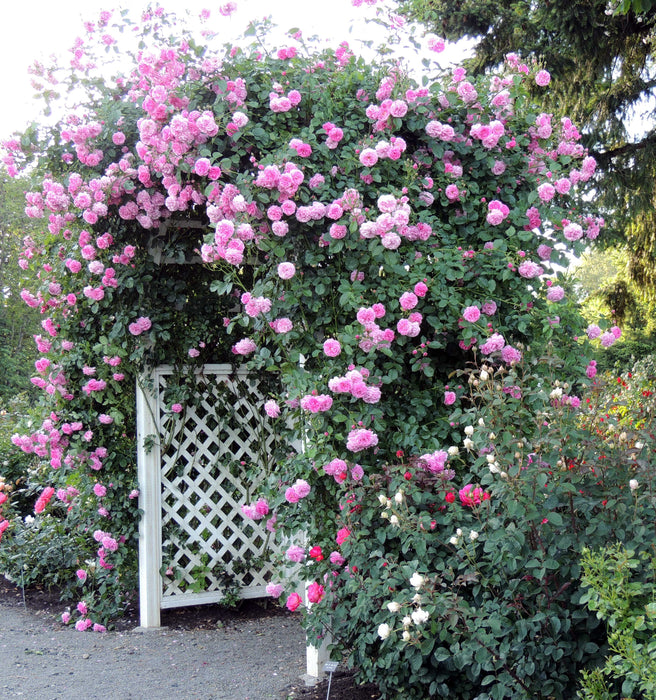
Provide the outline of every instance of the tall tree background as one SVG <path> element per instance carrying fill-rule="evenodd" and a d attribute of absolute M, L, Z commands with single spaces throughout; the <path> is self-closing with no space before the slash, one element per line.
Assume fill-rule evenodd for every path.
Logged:
<path fill-rule="evenodd" d="M 11 397 L 26 390 L 30 385 L 29 379 L 34 373 L 34 363 L 36 351 L 33 335 L 41 332 L 39 309 L 30 308 L 21 300 L 20 293 L 24 285 L 24 273 L 18 265 L 18 254 L 22 246 L 23 238 L 27 235 L 40 236 L 39 229 L 24 214 L 25 203 L 24 192 L 28 188 L 22 180 L 10 178 L 5 171 L 0 170 L 0 406 L 5 405 Z"/>
<path fill-rule="evenodd" d="M 467 61 L 467 69 L 476 75 L 502 63 L 506 54 L 514 51 L 526 61 L 536 61 L 552 74 L 550 89 L 535 96 L 544 101 L 544 110 L 571 117 L 584 133 L 584 142 L 598 162 L 597 189 L 598 201 L 607 221 L 605 240 L 612 245 L 623 242 L 627 253 L 627 271 L 636 291 L 646 299 L 656 297 L 656 68 L 654 62 L 656 35 L 656 0 L 423 0 L 399 0 L 398 9 L 403 14 L 449 40 L 475 39 L 474 56 Z"/>

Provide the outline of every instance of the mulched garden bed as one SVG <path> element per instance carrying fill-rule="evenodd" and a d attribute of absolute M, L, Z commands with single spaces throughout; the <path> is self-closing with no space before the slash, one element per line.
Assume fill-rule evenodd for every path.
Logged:
<path fill-rule="evenodd" d="M 288 687 L 282 695 L 280 699 L 290 700 L 380 700 L 380 692 L 374 684 L 357 685 L 354 680 L 353 673 L 347 670 L 343 671 L 337 670 L 333 675 L 330 685 L 327 678 L 317 685 L 308 688 L 301 684 L 296 684 Z"/>

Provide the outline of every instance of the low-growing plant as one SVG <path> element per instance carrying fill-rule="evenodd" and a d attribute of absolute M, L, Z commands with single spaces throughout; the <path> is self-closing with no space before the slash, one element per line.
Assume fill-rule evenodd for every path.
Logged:
<path fill-rule="evenodd" d="M 15 517 L 10 519 L 10 524 L 3 536 L 2 548 L 0 546 L 0 571 L 4 576 L 22 589 L 37 585 L 47 588 L 58 588 L 65 595 L 73 590 L 74 575 L 77 568 L 81 552 L 79 535 L 68 530 L 66 521 L 60 516 L 48 514 L 43 517 L 25 516 L 25 518 Z M 89 557 L 93 557 L 93 552 L 88 552 Z"/>
<path fill-rule="evenodd" d="M 622 681 L 621 690 L 623 697 L 632 697 L 637 690 L 646 698 L 656 698 L 656 557 L 653 546 L 648 550 L 636 551 L 616 543 L 596 550 L 584 549 L 582 559 L 583 574 L 582 582 L 586 589 L 581 599 L 607 626 L 609 651 L 603 670 L 584 673 L 580 697 L 590 700 L 602 700 L 611 696 L 606 677 Z M 650 497 L 645 494 L 636 498 Z"/>

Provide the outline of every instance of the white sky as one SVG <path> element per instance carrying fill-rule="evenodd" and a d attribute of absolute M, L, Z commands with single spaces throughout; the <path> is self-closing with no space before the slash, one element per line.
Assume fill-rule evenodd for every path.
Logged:
<path fill-rule="evenodd" d="M 3 100 L 0 110 L 0 139 L 6 138 L 14 131 L 23 129 L 40 114 L 40 103 L 33 101 L 28 68 L 36 59 L 44 61 L 52 54 L 65 57 L 68 62 L 68 51 L 76 36 L 84 36 L 83 20 L 97 20 L 100 11 L 128 5 L 133 18 L 138 19 L 141 10 L 148 4 L 147 0 L 15 0 L 11 3 L 6 0 L 0 13 L 0 91 Z M 351 0 L 331 0 L 327 7 L 308 0 L 237 0 L 237 11 L 230 18 L 221 18 L 218 9 L 228 0 L 160 0 L 160 6 L 173 11 L 181 6 L 197 16 L 204 7 L 211 11 L 213 20 L 221 19 L 226 25 L 225 41 L 240 36 L 250 19 L 271 15 L 282 31 L 298 26 L 306 37 L 315 34 L 331 40 L 330 45 L 335 46 L 343 39 L 354 45 L 356 36 L 371 38 L 372 26 L 364 24 L 364 17 L 374 17 L 375 9 L 364 5 L 359 8 L 352 7 Z M 352 20 L 356 20 L 353 34 L 347 31 Z M 441 64 L 453 59 L 442 54 Z"/>

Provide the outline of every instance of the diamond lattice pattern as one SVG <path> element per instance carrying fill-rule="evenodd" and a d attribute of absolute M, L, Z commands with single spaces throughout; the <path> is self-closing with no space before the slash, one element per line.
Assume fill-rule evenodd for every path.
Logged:
<path fill-rule="evenodd" d="M 254 379 L 220 370 L 206 370 L 197 376 L 197 400 L 189 403 L 184 413 L 173 416 L 164 409 L 163 393 L 166 388 L 166 376 L 159 374 L 158 386 L 160 411 L 159 420 L 161 445 L 162 561 L 170 573 L 163 577 L 163 599 L 184 595 L 186 605 L 191 595 L 215 591 L 219 600 L 228 577 L 236 582 L 247 596 L 265 595 L 263 588 L 270 579 L 274 566 L 268 561 L 271 550 L 263 521 L 254 522 L 241 514 L 240 506 L 254 496 L 261 478 L 246 484 L 239 472 L 239 463 L 264 466 L 272 451 L 275 435 L 271 427 L 262 417 L 263 398 Z M 169 599 L 167 607 L 173 607 L 174 601 Z"/>

